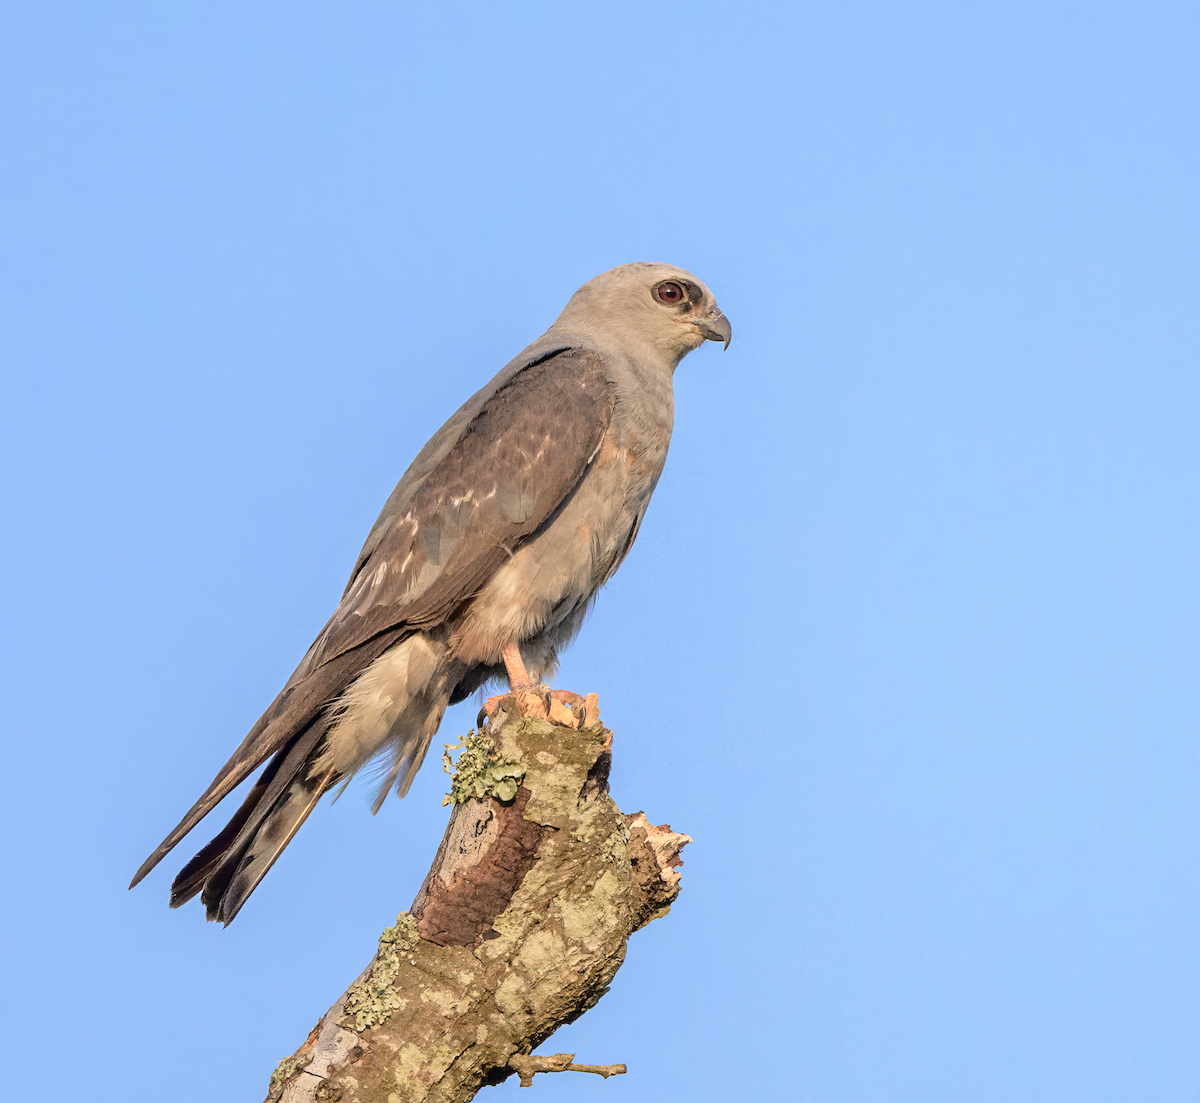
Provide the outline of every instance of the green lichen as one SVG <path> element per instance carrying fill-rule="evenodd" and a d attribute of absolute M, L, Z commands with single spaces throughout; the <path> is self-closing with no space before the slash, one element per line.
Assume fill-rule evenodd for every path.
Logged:
<path fill-rule="evenodd" d="M 450 793 L 443 798 L 443 804 L 460 804 L 470 799 L 492 797 L 505 802 L 514 799 L 527 767 L 518 760 L 497 755 L 493 742 L 489 736 L 471 730 L 459 744 L 447 745 L 442 758 L 444 772 L 453 774 Z M 450 751 L 462 747 L 457 763 L 452 762 Z"/>
<path fill-rule="evenodd" d="M 396 992 L 393 983 L 401 967 L 401 954 L 414 948 L 418 941 L 416 924 L 410 913 L 402 912 L 398 916 L 395 924 L 382 932 L 373 964 L 367 976 L 350 986 L 343 1007 L 343 1017 L 352 1017 L 356 1032 L 386 1022 L 392 1012 L 404 1008 L 406 1001 Z"/>
<path fill-rule="evenodd" d="M 315 1055 L 312 1051 L 301 1056 L 291 1056 L 282 1060 L 276 1067 L 270 1078 L 268 1088 L 268 1100 L 279 1100 L 282 1096 L 286 1083 L 291 1077 L 311 1063 Z"/>

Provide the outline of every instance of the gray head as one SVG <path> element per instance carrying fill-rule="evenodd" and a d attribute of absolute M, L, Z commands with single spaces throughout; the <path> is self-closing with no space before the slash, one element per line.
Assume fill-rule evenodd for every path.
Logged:
<path fill-rule="evenodd" d="M 692 274 L 675 266 L 660 263 L 638 262 L 615 267 L 590 280 L 574 294 L 551 329 L 585 335 L 607 344 L 613 339 L 626 349 L 642 348 L 667 361 L 672 369 L 688 353 L 708 340 L 722 341 L 727 348 L 731 338 L 731 327 L 708 288 Z"/>

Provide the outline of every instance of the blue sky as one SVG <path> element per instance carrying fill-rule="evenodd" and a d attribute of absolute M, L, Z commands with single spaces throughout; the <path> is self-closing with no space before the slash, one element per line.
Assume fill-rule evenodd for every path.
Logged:
<path fill-rule="evenodd" d="M 28 1098 L 60 1098 L 67 1083 L 99 1101 L 260 1099 L 269 1074 L 364 965 L 382 928 L 410 903 L 445 826 L 436 746 L 407 799 L 370 817 L 365 784 L 316 813 L 228 931 L 164 905 L 173 859 L 131 894 L 124 885 L 273 697 L 331 610 L 380 503 L 430 432 L 555 317 L 578 284 L 635 258 L 676 262 L 708 282 L 735 328 L 731 349 L 702 348 L 678 370 L 672 455 L 633 554 L 603 595 L 555 684 L 597 694 L 616 739 L 613 797 L 693 837 L 675 910 L 632 938 L 626 963 L 602 1004 L 542 1048 L 631 1066 L 626 1078 L 539 1077 L 541 1100 L 799 1099 L 807 1103 L 1194 1100 L 1200 1088 L 1197 682 L 1200 417 L 1200 19 L 1183 3 L 850 3 L 773 6 L 280 4 L 10 4 L 0 18 L 0 339 L 4 353 L 5 677 L 9 732 L 6 1013 L 21 1056 L 6 1082 Z M 468 704 L 447 714 L 445 743 L 472 725 Z"/>

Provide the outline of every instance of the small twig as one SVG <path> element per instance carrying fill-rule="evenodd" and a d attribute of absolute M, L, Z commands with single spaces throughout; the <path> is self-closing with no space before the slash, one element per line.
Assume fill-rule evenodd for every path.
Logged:
<path fill-rule="evenodd" d="M 534 1074 L 541 1072 L 555 1072 L 572 1071 L 598 1074 L 605 1078 L 614 1075 L 627 1073 L 626 1064 L 599 1065 L 573 1064 L 575 1054 L 557 1054 L 555 1055 L 515 1055 L 509 1061 L 509 1067 L 518 1073 L 521 1087 L 532 1087 Z"/>
<path fill-rule="evenodd" d="M 605 1078 L 615 1075 L 628 1073 L 627 1067 L 624 1063 L 607 1065 L 592 1065 L 571 1063 L 566 1071 L 584 1072 L 598 1074 Z"/>

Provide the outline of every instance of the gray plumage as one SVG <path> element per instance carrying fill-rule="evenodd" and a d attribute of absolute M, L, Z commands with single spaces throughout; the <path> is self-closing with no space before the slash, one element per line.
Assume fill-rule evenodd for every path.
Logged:
<path fill-rule="evenodd" d="M 217 803 L 264 761 L 270 762 L 226 827 L 185 866 L 172 885 L 172 907 L 200 893 L 210 919 L 230 922 L 325 792 L 379 755 L 387 766 L 375 809 L 392 788 L 404 796 L 448 705 L 462 700 L 494 676 L 520 677 L 520 658 L 535 681 L 553 673 L 559 650 L 577 634 L 590 601 L 627 555 L 665 462 L 673 422 L 672 373 L 682 357 L 708 339 L 729 343 L 730 327 L 708 290 L 693 275 L 669 265 L 637 263 L 607 271 L 578 289 L 553 325 L 456 412 L 418 454 L 383 507 L 363 546 L 339 605 L 284 687 L 188 814 L 139 869 L 130 886 L 137 884 Z M 519 646 L 516 674 L 504 651 Z"/>

